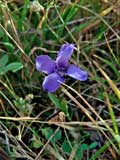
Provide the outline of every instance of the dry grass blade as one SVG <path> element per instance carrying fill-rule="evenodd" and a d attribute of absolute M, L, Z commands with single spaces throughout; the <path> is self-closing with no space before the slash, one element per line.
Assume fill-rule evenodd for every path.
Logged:
<path fill-rule="evenodd" d="M 95 64 L 95 65 L 99 70 L 104 77 L 107 81 L 116 95 L 118 98 L 119 100 L 120 98 L 120 91 L 117 87 L 109 77 L 103 70 L 103 69 L 99 67 L 98 63 L 95 61 L 92 62 Z"/>

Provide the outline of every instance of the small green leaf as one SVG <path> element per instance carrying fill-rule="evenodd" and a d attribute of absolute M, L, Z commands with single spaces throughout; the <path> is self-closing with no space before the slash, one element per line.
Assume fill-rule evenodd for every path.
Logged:
<path fill-rule="evenodd" d="M 13 44 L 12 44 L 9 42 L 4 42 L 4 44 L 9 50 L 13 51 L 14 47 Z"/>
<path fill-rule="evenodd" d="M 76 152 L 76 157 L 77 157 L 81 160 L 83 157 L 83 150 L 82 152 L 81 147 L 78 147 L 77 151 Z"/>
<path fill-rule="evenodd" d="M 89 145 L 89 149 L 93 149 L 97 146 L 97 142 L 94 142 Z"/>
<path fill-rule="evenodd" d="M 48 95 L 50 99 L 57 108 L 58 108 L 67 115 L 67 116 L 70 120 L 70 117 L 68 111 L 68 107 L 67 103 L 64 99 L 62 100 L 58 99 L 54 94 L 49 93 Z"/>
<path fill-rule="evenodd" d="M 0 37 L 4 37 L 4 32 L 2 28 L 0 28 Z M 4 7 L 3 3 L 2 5 L 1 3 L 3 2 L 0 1 L 0 7 Z"/>
<path fill-rule="evenodd" d="M 2 75 L 6 73 L 5 68 L 6 67 L 0 66 L 0 75 Z"/>
<path fill-rule="evenodd" d="M 115 138 L 118 143 L 120 143 L 120 135 L 115 135 Z"/>
<path fill-rule="evenodd" d="M 61 130 L 58 130 L 54 136 L 51 140 L 51 142 L 53 145 L 59 140 L 60 140 L 62 135 Z"/>
<path fill-rule="evenodd" d="M 5 66 L 7 64 L 8 60 L 8 55 L 3 55 L 0 59 L 0 67 L 3 66 Z"/>
<path fill-rule="evenodd" d="M 43 135 L 44 135 L 47 140 L 48 140 L 53 133 L 53 129 L 52 129 L 48 127 L 49 128 L 44 128 L 41 130 Z"/>
<path fill-rule="evenodd" d="M 72 150 L 70 144 L 69 145 L 68 141 L 64 141 L 62 145 L 62 150 L 63 148 L 64 153 L 69 153 L 70 154 Z"/>
<path fill-rule="evenodd" d="M 66 101 L 65 100 L 61 100 L 60 103 L 60 109 L 66 114 L 68 114 L 68 106 Z"/>
<path fill-rule="evenodd" d="M 33 147 L 37 149 L 41 147 L 43 145 L 42 142 L 41 142 L 37 140 L 36 139 L 33 143 Z"/>
<path fill-rule="evenodd" d="M 6 66 L 6 71 L 9 71 L 16 72 L 23 68 L 23 64 L 19 62 L 14 62 L 12 63 L 11 63 Z"/>
<path fill-rule="evenodd" d="M 82 151 L 87 150 L 89 148 L 88 145 L 88 144 L 83 143 L 80 147 Z"/>
<path fill-rule="evenodd" d="M 82 143 L 84 144 L 81 144 L 79 145 L 77 150 L 76 155 L 80 160 L 84 157 L 83 156 L 84 151 L 85 151 L 89 148 L 88 144 Z"/>

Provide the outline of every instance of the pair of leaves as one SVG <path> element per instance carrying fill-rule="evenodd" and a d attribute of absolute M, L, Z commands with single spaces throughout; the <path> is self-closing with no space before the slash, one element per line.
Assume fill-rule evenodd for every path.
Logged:
<path fill-rule="evenodd" d="M 23 68 L 23 64 L 19 62 L 14 62 L 7 64 L 8 62 L 8 55 L 5 55 L 1 57 L 0 62 L 0 75 L 3 75 L 9 71 L 16 72 Z"/>
<path fill-rule="evenodd" d="M 57 141 L 61 139 L 62 135 L 62 134 L 61 130 L 58 130 L 55 134 L 54 131 L 52 128 L 48 127 L 49 128 L 44 128 L 41 130 L 43 135 L 45 136 L 46 140 L 52 139 L 50 141 L 52 145 L 54 145 L 58 142 Z M 52 138 L 50 137 L 53 136 Z M 54 137 L 53 135 L 54 133 Z"/>

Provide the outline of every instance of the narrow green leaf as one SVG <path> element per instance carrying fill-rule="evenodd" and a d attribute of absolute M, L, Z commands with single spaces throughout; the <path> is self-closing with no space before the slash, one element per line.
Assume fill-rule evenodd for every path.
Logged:
<path fill-rule="evenodd" d="M 66 101 L 64 100 L 59 99 L 53 94 L 49 93 L 48 95 L 50 99 L 57 108 L 58 108 L 66 114 L 68 118 L 70 118 L 69 115 L 68 110 L 68 106 Z"/>
<path fill-rule="evenodd" d="M 16 72 L 23 68 L 23 64 L 19 62 L 14 62 L 12 63 L 11 63 L 6 66 L 6 71 L 9 71 Z"/>
<path fill-rule="evenodd" d="M 49 93 L 48 96 L 55 106 L 59 107 L 60 109 L 60 100 L 53 94 Z"/>

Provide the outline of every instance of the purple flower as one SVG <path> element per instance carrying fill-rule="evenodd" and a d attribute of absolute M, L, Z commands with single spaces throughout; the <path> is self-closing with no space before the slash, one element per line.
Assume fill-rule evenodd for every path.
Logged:
<path fill-rule="evenodd" d="M 72 44 L 64 44 L 60 49 L 59 53 L 58 51 L 58 57 L 57 55 L 56 61 L 52 60 L 48 55 L 41 55 L 36 57 L 36 69 L 41 72 L 48 74 L 45 78 L 42 85 L 43 89 L 49 92 L 55 92 L 60 86 L 62 81 L 63 84 L 64 80 L 65 75 L 67 75 L 73 78 L 78 80 L 83 81 L 87 80 L 88 75 L 87 72 L 81 69 L 75 65 L 73 64 L 69 64 L 68 62 L 71 57 L 72 54 L 74 49 L 74 45 Z"/>

